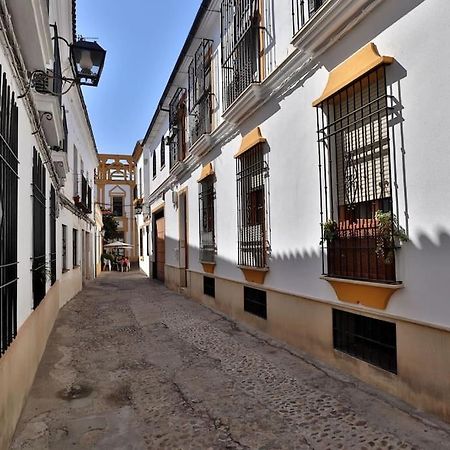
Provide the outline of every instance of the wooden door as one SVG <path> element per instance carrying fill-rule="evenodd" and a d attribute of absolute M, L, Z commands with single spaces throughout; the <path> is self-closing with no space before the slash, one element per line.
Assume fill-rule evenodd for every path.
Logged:
<path fill-rule="evenodd" d="M 162 217 L 156 220 L 156 278 L 161 281 L 164 281 L 165 254 L 165 219 L 166 218 Z"/>

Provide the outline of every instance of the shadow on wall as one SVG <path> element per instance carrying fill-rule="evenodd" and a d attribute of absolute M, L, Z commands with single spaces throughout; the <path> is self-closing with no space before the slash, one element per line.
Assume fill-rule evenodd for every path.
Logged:
<path fill-rule="evenodd" d="M 428 300 L 432 300 L 436 313 L 441 307 L 443 315 L 447 310 L 445 306 L 448 295 L 448 269 L 450 265 L 450 234 L 448 230 L 440 229 L 433 237 L 422 233 L 414 240 L 402 245 L 401 249 L 397 251 L 397 268 L 398 278 L 405 283 L 404 295 L 408 297 L 408 302 L 425 304 Z M 277 250 L 277 244 L 275 240 L 272 244 L 272 253 L 268 261 L 269 271 L 261 288 L 273 288 L 301 295 L 316 297 L 335 298 L 334 292 L 327 282 L 320 280 L 322 272 L 322 260 L 319 244 L 316 249 L 293 249 L 287 252 Z M 241 282 L 245 282 L 245 278 L 237 265 L 237 241 L 224 243 L 218 241 L 217 245 L 219 254 L 223 245 L 227 247 L 228 253 L 232 245 L 235 249 L 236 260 L 229 259 L 216 255 L 215 260 L 216 264 L 215 275 L 219 277 L 228 278 Z M 165 262 L 172 266 L 177 266 L 179 251 L 179 241 L 166 237 L 166 255 L 172 253 L 170 257 L 172 261 Z M 199 248 L 188 244 L 189 264 L 189 269 L 199 272 L 203 272 L 199 259 Z M 320 231 L 318 229 L 317 236 L 319 242 Z M 429 299 L 431 291 L 434 299 Z M 416 319 L 425 320 L 424 316 Z"/>
<path fill-rule="evenodd" d="M 318 63 L 330 71 L 350 56 L 382 33 L 417 7 L 425 1 L 423 0 L 393 1 L 385 0 L 370 13 L 368 17 L 361 22 L 351 33 L 347 35 L 342 39 L 336 42 L 318 58 Z"/>

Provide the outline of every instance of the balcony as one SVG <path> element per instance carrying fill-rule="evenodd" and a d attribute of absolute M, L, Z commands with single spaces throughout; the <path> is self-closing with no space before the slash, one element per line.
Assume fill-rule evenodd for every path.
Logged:
<path fill-rule="evenodd" d="M 54 61 L 52 70 L 47 69 L 47 74 L 43 73 L 35 79 L 33 87 L 35 101 L 40 114 L 41 125 L 49 145 L 53 147 L 62 146 L 66 140 L 67 126 L 65 122 L 65 113 L 62 109 L 61 94 L 62 96 L 62 81 L 61 79 L 62 73 L 57 26 L 53 26 L 54 34 L 54 38 L 53 57 Z"/>
<path fill-rule="evenodd" d="M 314 15 L 327 0 L 291 0 L 292 13 L 292 17 L 293 35 L 296 35 L 300 29 L 304 26 L 306 22 L 310 20 Z"/>
<path fill-rule="evenodd" d="M 244 0 L 235 7 L 232 2 L 222 2 L 222 91 L 225 112 L 252 84 L 261 83 L 261 63 L 260 59 L 261 43 L 260 34 L 261 30 L 259 6 L 259 2 L 252 0 Z"/>
<path fill-rule="evenodd" d="M 76 206 L 85 213 L 92 213 L 92 188 L 89 186 L 87 178 L 86 179 L 83 174 L 81 177 L 81 197 L 78 195 L 74 197 L 74 201 Z"/>
<path fill-rule="evenodd" d="M 291 0 L 292 16 L 293 38 L 291 42 L 294 47 L 309 54 L 320 54 L 330 43 L 338 40 L 343 33 L 345 33 L 349 26 L 354 26 L 363 19 L 378 2 L 370 0 Z"/>

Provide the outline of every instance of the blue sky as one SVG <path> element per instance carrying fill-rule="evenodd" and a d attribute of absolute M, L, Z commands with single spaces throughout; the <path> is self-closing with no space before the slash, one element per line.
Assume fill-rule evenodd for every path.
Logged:
<path fill-rule="evenodd" d="M 107 50 L 106 62 L 99 86 L 95 88 L 83 88 L 85 98 L 93 127 L 99 153 L 131 153 L 137 140 L 143 138 L 154 112 L 202 0 L 127 0 L 126 2 L 106 0 L 77 0 L 77 33 L 87 37 L 97 37 L 100 45 Z"/>

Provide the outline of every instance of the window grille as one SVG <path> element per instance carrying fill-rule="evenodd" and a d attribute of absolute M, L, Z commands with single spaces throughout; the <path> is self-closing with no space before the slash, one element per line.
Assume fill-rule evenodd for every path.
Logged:
<path fill-rule="evenodd" d="M 152 175 L 154 179 L 156 177 L 157 169 L 156 151 L 156 149 L 153 154 L 152 163 Z"/>
<path fill-rule="evenodd" d="M 265 179 L 268 175 L 268 166 L 264 159 L 263 148 L 260 143 L 237 158 L 237 185 L 238 207 L 238 264 L 244 266 L 262 268 L 267 267 L 267 250 L 266 246 L 267 240 L 266 230 Z"/>
<path fill-rule="evenodd" d="M 248 312 L 264 319 L 267 319 L 267 295 L 265 291 L 260 290 L 244 286 L 244 311 Z"/>
<path fill-rule="evenodd" d="M 224 109 L 228 108 L 247 87 L 252 83 L 261 81 L 260 56 L 261 47 L 260 40 L 260 21 L 259 0 L 223 0 L 221 7 L 222 65 L 222 72 Z"/>
<path fill-rule="evenodd" d="M 62 106 L 63 118 L 63 126 L 64 136 L 62 146 L 62 150 L 67 153 L 68 145 L 68 127 L 67 123 L 66 110 L 64 106 Z"/>
<path fill-rule="evenodd" d="M 162 169 L 165 165 L 165 150 L 166 152 L 165 145 L 165 140 L 164 135 L 161 139 L 160 152 L 160 168 Z"/>
<path fill-rule="evenodd" d="M 53 25 L 54 31 L 54 58 L 53 77 L 54 75 L 53 82 L 53 93 L 59 97 L 59 102 L 61 106 L 62 103 L 62 91 L 63 87 L 61 61 L 59 46 L 59 40 L 57 28 L 56 24 Z"/>
<path fill-rule="evenodd" d="M 18 109 L 16 104 L 15 95 L 7 83 L 6 75 L 0 65 L 0 71 L 2 75 L 0 79 L 0 89 L 2 101 L 0 105 L 0 230 L 0 356 L 4 353 L 17 334 L 17 281 L 18 277 L 17 264 L 18 194 Z"/>
<path fill-rule="evenodd" d="M 116 217 L 122 217 L 123 215 L 123 197 L 119 196 L 115 196 L 112 200 L 113 200 L 113 215 Z"/>
<path fill-rule="evenodd" d="M 187 112 L 186 101 L 186 89 L 178 88 L 169 105 L 169 142 L 170 164 L 170 169 L 179 161 L 183 161 L 186 156 L 186 116 Z"/>
<path fill-rule="evenodd" d="M 63 272 L 69 271 L 68 267 L 67 262 L 67 227 L 66 225 L 62 225 L 62 268 Z"/>
<path fill-rule="evenodd" d="M 52 286 L 56 281 L 57 274 L 56 263 L 56 259 L 57 255 L 56 250 L 56 227 L 57 211 L 56 192 L 53 186 L 51 186 L 50 195 L 50 258 L 51 284 Z"/>
<path fill-rule="evenodd" d="M 143 228 L 140 228 L 139 231 L 139 253 L 142 258 L 143 254 Z"/>
<path fill-rule="evenodd" d="M 73 266 L 74 268 L 78 266 L 78 230 L 74 229 L 73 228 L 73 233 L 72 244 L 73 250 L 72 254 L 73 258 Z"/>
<path fill-rule="evenodd" d="M 348 354 L 393 373 L 397 373 L 396 325 L 393 323 L 333 309 L 333 338 L 334 348 Z"/>
<path fill-rule="evenodd" d="M 391 156 L 390 152 L 388 126 L 388 109 L 384 65 L 369 73 L 323 102 L 317 110 L 320 178 L 321 186 L 321 202 L 323 271 L 330 276 L 374 281 L 395 282 L 394 225 L 392 206 Z M 391 220 L 391 232 L 387 234 L 380 232 L 376 216 L 377 211 L 388 213 Z M 325 259 L 328 265 L 325 271 Z M 383 251 L 379 252 L 380 244 Z"/>
<path fill-rule="evenodd" d="M 312 17 L 317 11 L 327 0 L 291 0 L 293 30 L 294 35 L 304 26 L 306 22 L 312 18 Z"/>
<path fill-rule="evenodd" d="M 205 295 L 215 298 L 215 278 L 212 277 L 208 277 L 204 276 L 203 279 L 203 291 L 204 295 Z"/>
<path fill-rule="evenodd" d="M 209 176 L 199 184 L 200 191 L 199 194 L 199 208 L 200 216 L 199 220 L 200 224 L 200 261 L 207 262 L 214 262 L 215 258 L 215 223 L 214 225 L 215 217 L 215 212 L 214 203 L 216 195 L 214 185 L 214 180 L 213 176 Z"/>
<path fill-rule="evenodd" d="M 46 260 L 46 170 L 36 149 L 33 149 L 33 172 L 32 181 L 33 203 L 33 251 L 32 278 L 33 290 L 34 308 L 37 307 L 45 296 L 48 273 L 49 269 Z"/>
<path fill-rule="evenodd" d="M 189 124 L 190 145 L 192 145 L 204 134 L 211 132 L 212 111 L 211 110 L 211 68 L 212 46 L 212 41 L 208 40 L 203 40 L 196 52 L 194 58 L 189 67 L 189 82 L 188 97 L 190 119 Z"/>

